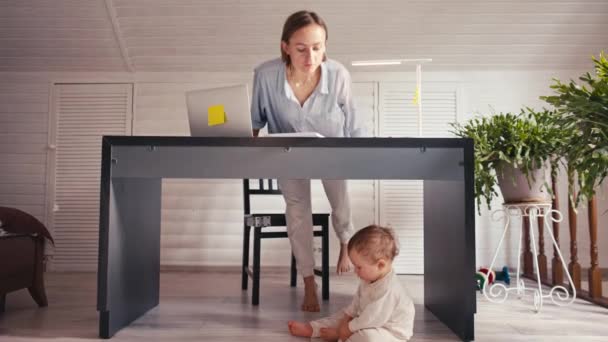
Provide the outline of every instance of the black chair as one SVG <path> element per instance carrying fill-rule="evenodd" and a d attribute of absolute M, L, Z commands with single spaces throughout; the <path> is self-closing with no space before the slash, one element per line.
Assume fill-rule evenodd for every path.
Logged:
<path fill-rule="evenodd" d="M 274 184 L 275 180 L 271 179 L 260 179 L 258 188 L 251 188 L 249 179 L 243 179 L 243 185 L 244 207 L 244 232 L 243 247 L 242 270 L 242 289 L 247 291 L 248 285 L 248 278 L 252 277 L 252 305 L 259 305 L 260 262 L 261 240 L 265 238 L 288 238 L 287 231 L 281 231 L 263 232 L 264 228 L 269 227 L 286 227 L 286 221 L 285 214 L 281 213 L 251 213 L 251 195 L 281 195 L 280 189 Z M 314 274 L 322 278 L 322 300 L 329 300 L 329 214 L 325 213 L 314 213 L 312 219 L 313 223 L 313 227 L 321 227 L 313 231 L 313 236 L 322 238 L 322 264 L 321 269 L 315 269 Z M 297 274 L 295 256 L 292 253 L 291 260 L 291 278 L 290 285 L 295 288 L 297 281 Z M 251 269 L 249 266 L 249 256 L 250 234 L 252 227 L 254 231 L 253 252 L 253 265 Z"/>

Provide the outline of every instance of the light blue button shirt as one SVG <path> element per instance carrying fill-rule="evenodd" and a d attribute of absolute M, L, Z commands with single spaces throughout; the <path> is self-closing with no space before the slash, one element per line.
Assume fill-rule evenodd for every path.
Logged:
<path fill-rule="evenodd" d="M 336 61 L 328 59 L 321 64 L 321 77 L 317 87 L 301 107 L 286 78 L 286 67 L 282 59 L 275 59 L 264 63 L 255 68 L 251 108 L 252 123 L 253 129 L 262 129 L 267 123 L 269 133 L 317 132 L 326 137 L 358 137 L 366 135 L 364 127 L 357 121 L 351 87 L 351 81 L 349 72 L 343 65 Z"/>

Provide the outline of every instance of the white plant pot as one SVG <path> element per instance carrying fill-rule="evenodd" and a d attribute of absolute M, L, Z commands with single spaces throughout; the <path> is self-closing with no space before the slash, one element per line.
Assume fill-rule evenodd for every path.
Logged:
<path fill-rule="evenodd" d="M 509 164 L 503 163 L 496 173 L 499 186 L 504 199 L 505 203 L 551 202 L 551 195 L 546 187 L 547 184 L 551 184 L 550 173 L 546 168 L 540 168 L 535 170 L 530 173 L 530 178 L 528 179 L 519 168 L 515 168 Z"/>

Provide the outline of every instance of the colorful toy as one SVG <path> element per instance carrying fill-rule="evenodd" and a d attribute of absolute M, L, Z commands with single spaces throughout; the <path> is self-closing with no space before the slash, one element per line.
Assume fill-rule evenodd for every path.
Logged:
<path fill-rule="evenodd" d="M 484 287 L 487 283 L 492 284 L 496 281 L 502 281 L 509 285 L 510 285 L 510 277 L 507 266 L 504 266 L 501 271 L 497 272 L 493 271 L 486 268 L 480 268 L 478 272 L 477 271 L 475 277 L 476 281 L 478 290 L 482 291 Z"/>
<path fill-rule="evenodd" d="M 489 284 L 495 283 L 494 282 L 496 278 L 496 273 L 492 270 L 490 270 L 486 268 L 480 268 L 478 272 L 480 272 L 484 274 L 488 279 L 489 277 Z"/>
<path fill-rule="evenodd" d="M 496 281 L 502 281 L 508 285 L 510 285 L 510 276 L 507 265 L 502 268 L 502 271 L 497 273 L 496 276 Z"/>
<path fill-rule="evenodd" d="M 481 272 L 476 272 L 475 278 L 477 286 L 477 288 L 480 292 L 483 291 L 483 287 L 485 286 L 486 278 L 485 274 L 484 274 Z"/>

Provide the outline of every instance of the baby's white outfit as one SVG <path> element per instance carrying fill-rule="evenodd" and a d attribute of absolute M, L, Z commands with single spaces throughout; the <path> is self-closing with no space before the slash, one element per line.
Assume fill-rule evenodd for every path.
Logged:
<path fill-rule="evenodd" d="M 320 337 L 320 328 L 329 327 L 336 328 L 345 315 L 353 317 L 349 324 L 349 330 L 354 333 L 346 342 L 406 341 L 410 339 L 413 333 L 413 324 L 415 311 L 413 302 L 399 281 L 395 273 L 393 269 L 382 278 L 372 283 L 362 280 L 351 304 L 344 309 L 331 316 L 310 322 L 313 329 L 312 337 Z"/>

